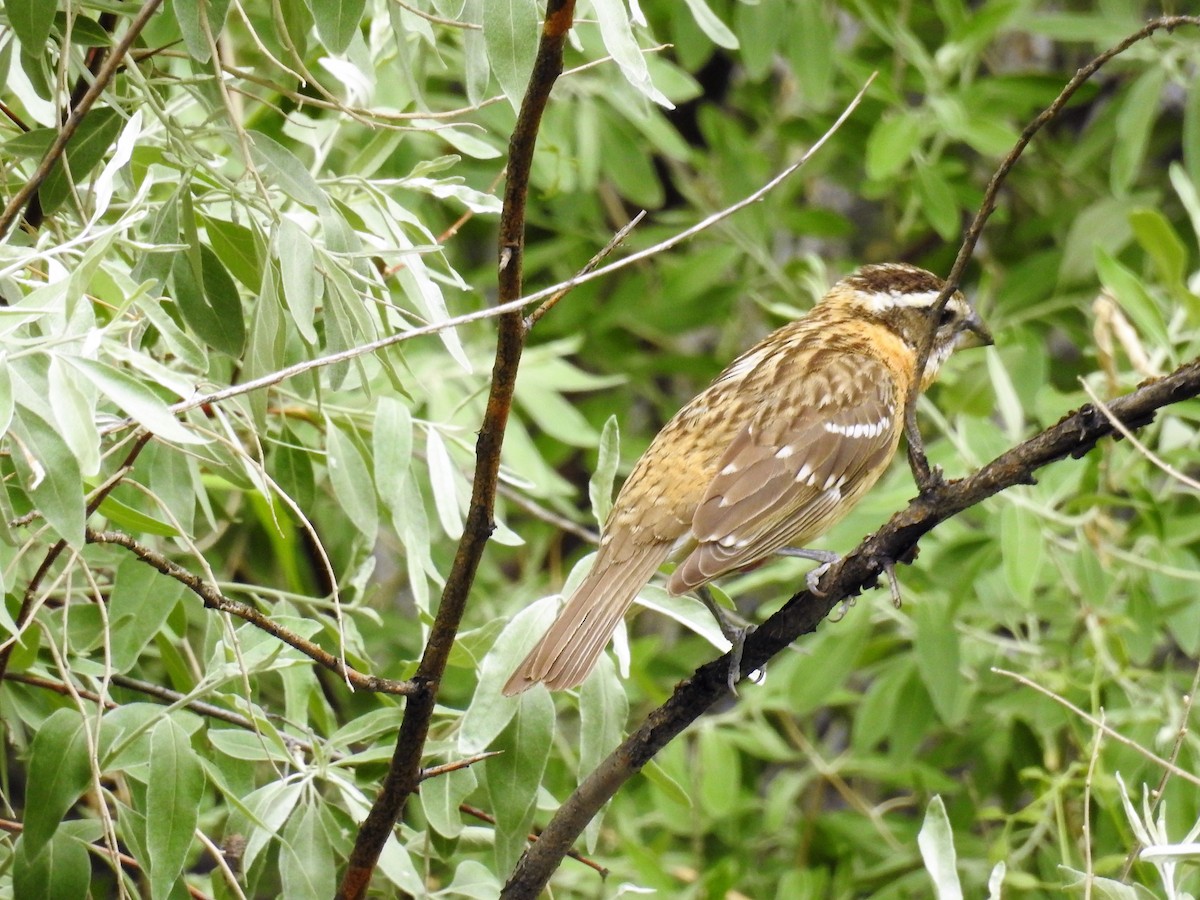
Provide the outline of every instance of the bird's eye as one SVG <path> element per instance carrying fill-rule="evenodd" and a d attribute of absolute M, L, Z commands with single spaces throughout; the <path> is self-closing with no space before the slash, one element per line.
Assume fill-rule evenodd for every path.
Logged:
<path fill-rule="evenodd" d="M 952 323 L 956 317 L 956 312 L 947 306 L 940 312 L 938 323 L 940 327 L 944 327 Z"/>

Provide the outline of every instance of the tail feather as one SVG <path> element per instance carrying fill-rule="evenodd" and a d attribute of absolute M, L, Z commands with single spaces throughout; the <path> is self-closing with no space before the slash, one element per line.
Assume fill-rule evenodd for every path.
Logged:
<path fill-rule="evenodd" d="M 636 546 L 624 541 L 623 554 L 614 546 L 603 547 L 593 568 L 573 594 L 541 640 L 517 667 L 502 689 L 504 695 L 513 696 L 542 681 L 552 690 L 568 689 L 581 683 L 590 672 L 615 629 L 639 591 L 650 579 L 666 557 L 671 546 L 668 542 Z"/>

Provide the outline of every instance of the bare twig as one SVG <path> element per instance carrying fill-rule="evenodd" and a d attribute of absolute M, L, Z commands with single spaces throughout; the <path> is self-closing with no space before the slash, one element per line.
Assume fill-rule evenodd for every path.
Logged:
<path fill-rule="evenodd" d="M 414 679 L 417 689 L 408 699 L 391 764 L 372 809 L 360 829 L 337 895 L 340 900 L 357 900 L 364 897 L 381 850 L 419 783 L 422 759 L 438 691 L 483 551 L 495 527 L 493 517 L 501 451 L 526 332 L 520 304 L 499 317 L 497 347 L 489 394 L 476 448 L 476 467 L 464 530 Z M 498 236 L 498 302 L 503 306 L 521 296 L 526 204 L 532 160 L 542 116 L 554 84 L 562 71 L 563 49 L 573 21 L 575 0 L 549 0 L 534 65 L 509 144 L 508 174 Z"/>
<path fill-rule="evenodd" d="M 1032 139 L 1044 126 L 1056 118 L 1076 91 L 1104 65 L 1136 43 L 1161 30 L 1171 30 L 1182 25 L 1200 25 L 1200 16 L 1170 16 L 1156 19 L 1097 56 L 1076 72 L 1052 103 L 1024 129 L 1013 148 L 1002 161 L 987 185 L 979 210 L 964 236 L 962 244 L 931 314 L 935 319 L 957 288 L 984 227 L 995 207 L 997 196 L 1005 179 Z M 920 379 L 916 379 L 910 389 L 906 404 L 905 431 L 910 466 L 918 488 L 924 491 L 936 485 L 937 479 L 929 465 L 916 421 L 916 403 Z M 919 354 L 916 372 L 923 372 L 933 344 L 933 332 L 927 335 Z"/>
<path fill-rule="evenodd" d="M 579 275 L 584 275 L 594 270 L 615 248 L 621 244 L 628 235 L 646 216 L 646 210 L 640 211 L 607 242 L 585 265 L 580 271 Z M 573 286 L 569 285 L 556 292 L 540 304 L 538 308 L 525 318 L 525 331 L 531 330 L 541 318 L 563 299 Z"/>
<path fill-rule="evenodd" d="M 78 129 L 84 117 L 123 64 L 125 56 L 163 0 L 147 0 L 131 21 L 126 32 L 104 61 L 91 85 L 72 110 L 32 175 L 10 199 L 0 217 L 0 240 L 4 239 L 25 205 L 39 188 L 61 157 L 68 142 Z"/>
<path fill-rule="evenodd" d="M 493 826 L 497 823 L 495 817 L 483 810 L 467 804 L 460 804 L 459 809 L 463 813 Z M 590 858 L 586 857 L 574 850 L 569 850 L 566 856 L 579 862 L 593 869 L 603 877 L 609 875 L 609 870 Z M 530 843 L 535 842 L 539 839 L 539 835 L 535 832 L 529 834 L 527 839 Z"/>
<path fill-rule="evenodd" d="M 89 543 L 119 545 L 129 550 L 142 561 L 184 585 L 202 600 L 206 608 L 226 613 L 242 619 L 293 647 L 318 664 L 344 678 L 354 687 L 374 692 L 401 695 L 413 694 L 417 689 L 411 681 L 399 681 L 365 674 L 351 668 L 340 659 L 312 642 L 279 625 L 253 607 L 227 598 L 214 586 L 158 552 L 141 544 L 128 534 L 115 531 L 99 531 L 87 527 L 85 536 Z"/>

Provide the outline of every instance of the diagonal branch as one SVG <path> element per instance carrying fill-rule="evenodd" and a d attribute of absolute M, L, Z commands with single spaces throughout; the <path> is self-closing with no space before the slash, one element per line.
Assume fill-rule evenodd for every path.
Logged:
<path fill-rule="evenodd" d="M 420 782 L 421 766 L 438 689 L 451 652 L 483 552 L 495 526 L 493 518 L 501 451 L 526 333 L 520 306 L 499 316 L 497 346 L 490 390 L 476 446 L 476 465 L 470 503 L 463 532 L 414 681 L 417 690 L 408 699 L 389 769 L 370 813 L 361 826 L 337 897 L 353 900 L 364 896 L 384 845 Z M 507 304 L 521 297 L 527 193 L 536 140 L 549 95 L 563 68 L 563 51 L 574 16 L 575 0 L 549 0 L 533 69 L 510 141 L 505 192 L 498 236 L 498 304 Z"/>
<path fill-rule="evenodd" d="M 947 519 L 1010 487 L 1033 482 L 1036 470 L 1068 456 L 1078 458 L 1089 452 L 1100 439 L 1116 432 L 1110 418 L 1090 404 L 1006 452 L 964 479 L 935 485 L 919 495 L 823 578 L 821 597 L 801 590 L 745 640 L 740 666 L 742 675 L 760 668 L 799 637 L 812 631 L 839 604 L 875 583 L 883 560 L 906 559 L 923 536 Z M 500 896 L 509 900 L 537 897 L 577 836 L 617 790 L 661 749 L 727 693 L 727 675 L 731 660 L 728 654 L 704 665 L 676 687 L 674 694 L 585 779 L 559 809 L 534 845 L 526 850 Z M 1108 404 L 1108 415 L 1130 430 L 1148 425 L 1161 407 L 1200 395 L 1200 361 L 1199 357 L 1162 378 L 1146 384 Z"/>
<path fill-rule="evenodd" d="M 38 190 L 56 163 L 61 158 L 66 146 L 99 96 L 107 87 L 124 62 L 126 54 L 161 4 L 163 0 L 147 0 L 130 23 L 126 32 L 104 61 L 91 85 L 74 106 L 30 179 L 12 196 L 0 217 L 0 241 L 4 238 L 25 205 Z"/>
<path fill-rule="evenodd" d="M 931 314 L 936 317 L 958 286 L 963 273 L 989 217 L 994 210 L 998 193 L 1005 179 L 1035 135 L 1047 124 L 1055 119 L 1078 89 L 1109 61 L 1134 45 L 1161 30 L 1171 31 L 1182 25 L 1200 26 L 1200 16 L 1170 16 L 1155 19 L 1094 58 L 1086 65 L 1079 69 L 1051 104 L 1026 126 L 1012 149 L 1003 160 L 987 184 L 980 208 L 964 236 L 962 244 Z M 905 431 L 909 462 L 918 488 L 923 491 L 935 486 L 938 479 L 930 468 L 916 421 L 916 403 L 919 382 L 914 382 L 906 402 Z M 933 337 L 932 333 L 927 336 L 918 356 L 917 372 L 923 371 L 931 350 Z"/>

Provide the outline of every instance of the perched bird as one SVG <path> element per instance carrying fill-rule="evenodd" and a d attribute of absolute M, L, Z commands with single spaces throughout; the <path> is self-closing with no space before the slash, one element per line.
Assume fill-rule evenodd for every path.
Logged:
<path fill-rule="evenodd" d="M 924 391 L 955 348 L 991 344 L 991 337 L 979 317 L 957 290 L 937 314 L 933 305 L 945 282 L 929 272 L 907 264 L 868 265 L 836 283 L 809 313 L 777 330 L 735 360 L 663 427 L 630 473 L 608 517 L 594 565 L 546 633 L 504 685 L 503 694 L 514 695 L 541 681 L 553 690 L 575 687 L 587 676 L 631 602 L 669 556 L 681 560 L 666 584 L 671 594 L 680 594 L 821 536 L 846 515 L 883 474 L 897 450 L 922 342 L 932 333 L 932 347 L 919 386 Z"/>

